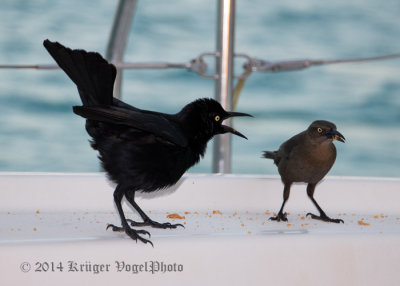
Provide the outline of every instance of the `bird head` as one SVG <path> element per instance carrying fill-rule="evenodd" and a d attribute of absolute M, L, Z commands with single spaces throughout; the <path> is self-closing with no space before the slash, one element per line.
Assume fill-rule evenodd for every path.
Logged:
<path fill-rule="evenodd" d="M 335 140 L 337 140 L 344 143 L 345 142 L 345 138 L 337 129 L 335 124 L 328 121 L 321 120 L 317 120 L 312 123 L 307 130 L 310 136 L 320 142 L 328 141 L 331 142 Z"/>
<path fill-rule="evenodd" d="M 231 117 L 246 116 L 252 117 L 252 115 L 238 112 L 231 112 L 225 111 L 221 105 L 216 100 L 208 98 L 202 98 L 191 103 L 184 107 L 180 114 L 186 118 L 185 121 L 189 123 L 188 127 L 191 131 L 196 133 L 196 137 L 200 136 L 206 139 L 211 139 L 215 135 L 227 133 L 231 133 L 246 139 L 248 138 L 233 128 L 223 124 L 223 121 Z"/>

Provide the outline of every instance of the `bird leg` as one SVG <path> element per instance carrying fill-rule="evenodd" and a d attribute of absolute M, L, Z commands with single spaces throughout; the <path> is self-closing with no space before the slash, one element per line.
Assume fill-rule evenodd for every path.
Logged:
<path fill-rule="evenodd" d="M 287 184 L 285 182 L 284 186 L 283 201 L 283 202 L 281 207 L 279 211 L 277 216 L 268 218 L 271 220 L 278 221 L 278 222 L 282 220 L 283 221 L 288 221 L 287 219 L 287 215 L 286 211 L 284 214 L 283 211 L 284 207 L 289 197 L 290 193 L 290 191 L 291 183 Z"/>
<path fill-rule="evenodd" d="M 134 196 L 135 192 L 134 191 L 130 191 L 125 194 L 126 198 L 131 205 L 132 205 L 139 214 L 143 220 L 143 222 L 138 222 L 128 219 L 127 220 L 131 225 L 132 226 L 150 226 L 154 228 L 168 229 L 177 228 L 178 226 L 185 227 L 181 224 L 172 224 L 168 222 L 166 223 L 161 223 L 151 220 L 146 214 L 138 205 L 134 200 Z"/>
<path fill-rule="evenodd" d="M 312 219 L 321 220 L 326 222 L 343 223 L 345 222 L 341 219 L 333 219 L 327 216 L 323 210 L 321 208 L 313 197 L 314 192 L 315 190 L 316 184 L 313 184 L 309 183 L 307 187 L 307 194 L 315 206 L 318 210 L 320 214 L 319 216 L 316 215 L 308 212 L 306 216 L 311 216 Z"/>
<path fill-rule="evenodd" d="M 153 247 L 153 243 L 151 241 L 144 238 L 139 235 L 139 234 L 148 235 L 150 238 L 150 233 L 144 230 L 135 230 L 131 228 L 130 228 L 124 214 L 121 203 L 122 198 L 124 194 L 125 189 L 120 185 L 119 184 L 114 192 L 114 200 L 117 207 L 118 212 L 120 216 L 121 220 L 122 227 L 118 227 L 112 224 L 108 224 L 107 229 L 111 227 L 113 231 L 124 232 L 131 238 L 136 241 L 139 240 L 143 242 L 144 243 L 148 243 L 152 245 Z"/>

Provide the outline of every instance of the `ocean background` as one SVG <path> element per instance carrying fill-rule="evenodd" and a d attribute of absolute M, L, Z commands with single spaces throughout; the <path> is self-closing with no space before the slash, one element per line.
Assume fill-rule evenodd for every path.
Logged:
<path fill-rule="evenodd" d="M 249 141 L 234 136 L 233 145 L 233 173 L 257 174 L 278 174 L 271 160 L 260 159 L 262 150 L 276 150 L 283 141 L 303 130 L 314 120 L 323 119 L 334 122 L 348 141 L 344 144 L 336 142 L 338 153 L 336 162 L 329 174 L 339 176 L 367 176 L 400 177 L 400 59 L 363 63 L 320 66 L 298 71 L 275 73 L 253 73 L 247 80 L 242 92 L 237 110 L 253 114 L 255 118 L 240 118 L 234 121 L 235 128 L 247 136 Z M 236 17 L 235 52 L 270 61 L 307 58 L 326 59 L 375 56 L 400 52 L 400 0 L 343 0 L 329 1 L 309 0 L 295 1 L 237 0 Z M 76 87 L 61 70 L 22 70 L 0 69 L 0 171 L 91 172 L 100 170 L 96 152 L 90 148 L 83 119 L 73 114 L 71 106 L 80 104 Z M 97 51 L 104 55 L 118 1 L 1 0 L 0 5 L 0 64 L 54 64 L 42 45 L 43 39 L 58 41 L 69 47 Z M 215 51 L 217 2 L 213 0 L 151 0 L 143 1 L 139 0 L 133 21 L 125 56 L 126 62 L 187 62 L 202 53 Z M 190 101 L 202 97 L 214 97 L 214 81 L 180 69 L 163 70 L 125 70 L 123 77 L 123 100 L 140 108 L 174 113 Z M 210 142 L 205 159 L 188 171 L 199 173 L 211 173 L 212 147 Z M 243 60 L 237 59 L 235 63 L 235 74 L 242 73 Z"/>

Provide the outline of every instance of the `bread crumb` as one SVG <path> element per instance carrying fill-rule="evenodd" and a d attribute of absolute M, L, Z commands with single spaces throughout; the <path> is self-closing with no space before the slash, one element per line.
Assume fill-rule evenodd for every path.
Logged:
<path fill-rule="evenodd" d="M 245 226 L 242 222 L 241 226 L 244 227 Z"/>
<path fill-rule="evenodd" d="M 265 222 L 262 222 L 261 225 L 265 225 Z"/>
<path fill-rule="evenodd" d="M 168 213 L 167 218 L 174 219 L 185 219 L 185 216 L 180 216 L 179 214 L 175 213 L 171 214 L 169 214 Z"/>
<path fill-rule="evenodd" d="M 305 217 L 303 216 L 299 219 L 304 220 L 305 220 Z"/>
<path fill-rule="evenodd" d="M 37 209 L 36 214 L 40 214 L 40 211 L 38 210 Z"/>
<path fill-rule="evenodd" d="M 285 225 L 288 227 L 289 227 L 292 225 L 290 224 Z"/>
<path fill-rule="evenodd" d="M 232 216 L 236 216 L 238 213 L 235 211 Z"/>
<path fill-rule="evenodd" d="M 253 232 L 249 231 L 248 230 L 248 234 L 251 234 Z"/>
<path fill-rule="evenodd" d="M 213 210 L 213 214 L 218 214 L 223 215 L 221 214 L 223 213 L 218 210 Z"/>
<path fill-rule="evenodd" d="M 34 229 L 33 227 L 33 231 L 37 231 L 37 230 L 36 226 Z"/>
<path fill-rule="evenodd" d="M 190 214 L 192 213 L 187 211 L 183 213 L 187 215 Z"/>
<path fill-rule="evenodd" d="M 361 220 L 359 220 L 358 223 L 359 225 L 368 226 L 370 225 L 370 223 L 366 223 Z"/>
<path fill-rule="evenodd" d="M 380 217 L 377 215 L 375 215 L 374 218 L 377 219 Z"/>
<path fill-rule="evenodd" d="M 264 214 L 266 215 L 270 215 L 272 213 L 268 211 L 270 210 L 266 210 Z"/>

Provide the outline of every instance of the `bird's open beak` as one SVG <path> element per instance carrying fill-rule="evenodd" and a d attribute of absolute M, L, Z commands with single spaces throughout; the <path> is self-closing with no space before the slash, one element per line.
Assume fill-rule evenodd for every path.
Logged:
<path fill-rule="evenodd" d="M 337 140 L 344 143 L 345 141 L 345 137 L 338 131 L 334 129 L 335 130 L 333 130 L 328 133 L 327 134 L 328 138 L 330 138 L 334 141 L 335 140 Z"/>
<path fill-rule="evenodd" d="M 228 126 L 224 125 L 220 126 L 222 127 L 223 133 L 227 133 L 228 132 L 234 134 L 243 138 L 247 139 L 247 137 L 242 134 L 234 129 Z M 224 119 L 226 119 L 232 117 L 246 116 L 253 117 L 252 115 L 244 113 L 236 112 L 227 112 L 227 114 Z"/>

